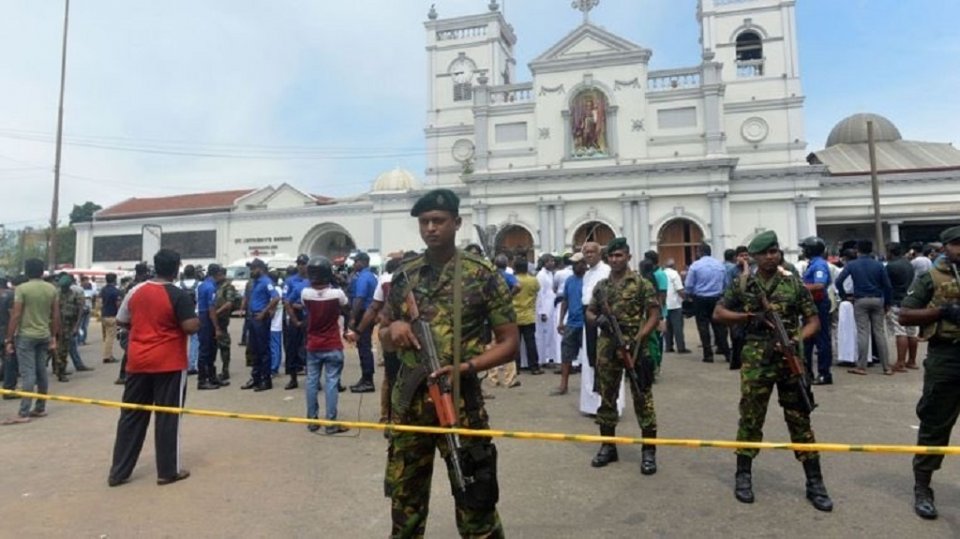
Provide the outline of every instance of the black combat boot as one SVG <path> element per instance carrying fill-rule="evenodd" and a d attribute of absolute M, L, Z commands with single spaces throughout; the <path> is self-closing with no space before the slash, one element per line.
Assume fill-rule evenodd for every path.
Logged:
<path fill-rule="evenodd" d="M 833 511 L 833 503 L 828 494 L 824 484 L 821 471 L 819 458 L 814 458 L 803 462 L 803 467 L 807 478 L 806 485 L 806 496 L 817 510 L 827 512 Z"/>
<path fill-rule="evenodd" d="M 754 494 L 752 488 L 752 457 L 737 454 L 737 470 L 735 476 L 735 496 L 737 500 L 743 503 L 754 503 Z"/>
<path fill-rule="evenodd" d="M 930 520 L 936 519 L 939 516 L 934 503 L 934 493 L 930 485 L 932 477 L 932 471 L 924 471 L 914 470 L 915 480 L 914 494 L 915 496 L 914 507 L 916 514 L 922 518 Z"/>
<path fill-rule="evenodd" d="M 652 475 L 657 472 L 656 453 L 656 446 L 644 444 L 641 448 L 641 473 L 644 475 Z M 645 439 L 657 439 L 657 432 L 654 428 L 649 430 L 642 430 L 642 437 Z"/>
<path fill-rule="evenodd" d="M 603 443 L 597 454 L 592 460 L 591 465 L 598 468 L 608 465 L 609 463 L 618 461 L 618 454 L 616 445 L 608 443 Z M 600 426 L 600 434 L 603 436 L 615 436 L 615 427 Z"/>
<path fill-rule="evenodd" d="M 290 390 L 298 388 L 297 374 L 295 372 L 290 375 L 290 381 L 285 385 L 284 390 Z"/>

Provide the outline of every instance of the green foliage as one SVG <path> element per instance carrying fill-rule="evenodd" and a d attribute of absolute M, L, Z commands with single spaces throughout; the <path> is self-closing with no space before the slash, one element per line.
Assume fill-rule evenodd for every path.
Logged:
<path fill-rule="evenodd" d="M 71 224 L 83 222 L 88 222 L 93 220 L 94 213 L 103 207 L 90 201 L 86 201 L 83 205 L 74 205 L 69 218 L 69 223 Z"/>

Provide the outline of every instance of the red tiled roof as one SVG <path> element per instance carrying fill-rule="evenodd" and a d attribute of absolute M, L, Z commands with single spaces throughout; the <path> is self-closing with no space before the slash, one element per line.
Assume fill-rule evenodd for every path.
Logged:
<path fill-rule="evenodd" d="M 147 198 L 131 198 L 97 212 L 96 219 L 103 220 L 139 216 L 172 215 L 200 213 L 230 210 L 237 199 L 255 191 L 252 189 L 235 190 L 200 193 L 163 197 Z"/>

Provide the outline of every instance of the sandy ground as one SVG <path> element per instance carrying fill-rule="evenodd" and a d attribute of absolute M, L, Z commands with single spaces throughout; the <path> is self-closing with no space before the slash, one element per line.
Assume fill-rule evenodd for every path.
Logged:
<path fill-rule="evenodd" d="M 110 489 L 106 483 L 118 410 L 51 402 L 48 417 L 26 425 L 0 427 L 0 537 L 385 537 L 389 531 L 389 504 L 382 494 L 386 444 L 380 432 L 356 431 L 334 437 L 308 433 L 304 426 L 189 417 L 183 421 L 181 458 L 193 477 L 171 486 L 157 487 L 152 444 L 148 439 L 130 484 Z M 736 457 L 728 450 L 660 448 L 660 472 L 648 478 L 639 475 L 639 447 L 621 447 L 621 461 L 600 470 L 588 466 L 596 445 L 500 440 L 501 515 L 508 537 L 833 537 L 960 537 L 960 500 L 956 459 L 949 459 L 934 481 L 941 518 L 934 522 L 921 521 L 912 512 L 912 476 L 909 456 L 835 453 L 823 455 L 823 468 L 836 508 L 830 515 L 815 511 L 804 498 L 802 468 L 787 451 L 763 452 L 754 467 L 756 504 L 743 506 L 731 494 Z M 914 410 L 921 386 L 921 370 L 885 378 L 876 367 L 866 378 L 836 372 L 836 385 L 818 390 L 814 426 L 819 441 L 859 443 L 914 443 L 917 424 Z M 654 389 L 661 437 L 732 439 L 737 427 L 738 375 L 722 364 L 702 364 L 696 355 L 665 357 L 662 377 Z M 570 396 L 548 397 L 559 378 L 549 372 L 542 376 L 522 375 L 522 388 L 490 388 L 497 398 L 488 403 L 493 428 L 595 434 L 595 424 L 578 412 L 578 377 L 574 377 Z M 193 377 L 187 394 L 188 407 L 299 416 L 304 414 L 304 390 L 283 391 L 282 382 L 266 393 L 239 391 L 246 369 L 235 369 L 233 386 L 215 391 L 197 391 Z M 121 387 L 113 385 L 118 366 L 100 364 L 98 337 L 80 351 L 95 372 L 72 375 L 70 383 L 52 382 L 51 393 L 120 400 Z M 428 537 L 455 537 L 452 498 L 438 459 Z M 377 421 L 379 394 L 341 394 L 341 419 Z M 765 435 L 773 442 L 789 439 L 776 401 L 772 402 Z M 344 381 L 352 384 L 360 373 L 355 351 L 349 349 Z M 618 433 L 640 436 L 632 412 L 628 411 Z M 17 401 L 1 401 L 0 416 L 15 414 Z M 695 340 L 692 324 L 687 324 L 688 341 Z M 234 356 L 242 364 L 242 349 L 235 346 Z M 91 334 L 99 335 L 99 325 L 91 322 Z"/>

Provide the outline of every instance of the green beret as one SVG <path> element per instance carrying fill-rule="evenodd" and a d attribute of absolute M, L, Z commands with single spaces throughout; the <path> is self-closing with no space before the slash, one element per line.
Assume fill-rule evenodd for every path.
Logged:
<path fill-rule="evenodd" d="M 757 254 L 765 252 L 772 247 L 778 246 L 778 239 L 775 232 L 770 229 L 759 234 L 751 241 L 747 247 L 749 255 Z"/>
<path fill-rule="evenodd" d="M 416 217 L 424 212 L 437 210 L 449 212 L 455 216 L 459 216 L 459 205 L 460 201 L 456 194 L 448 189 L 435 189 L 422 196 L 414 205 L 410 212 L 411 216 Z"/>
<path fill-rule="evenodd" d="M 954 226 L 943 231 L 940 235 L 941 242 L 945 244 L 950 243 L 954 241 L 960 240 L 960 226 Z"/>
<path fill-rule="evenodd" d="M 629 246 L 626 237 L 616 237 L 609 242 L 606 247 L 607 253 L 611 253 L 618 250 L 625 250 L 629 253 Z"/>

